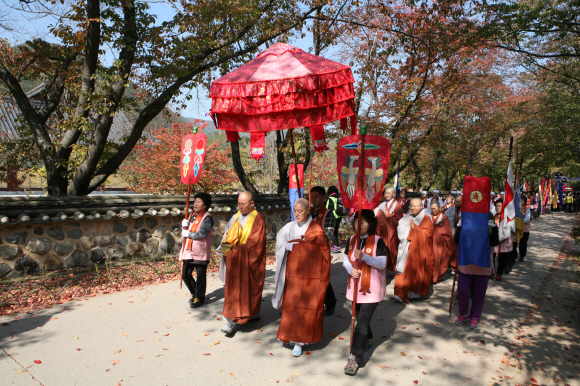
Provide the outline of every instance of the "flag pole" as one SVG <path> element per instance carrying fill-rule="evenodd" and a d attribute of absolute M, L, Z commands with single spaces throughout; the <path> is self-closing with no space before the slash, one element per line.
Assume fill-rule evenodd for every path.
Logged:
<path fill-rule="evenodd" d="M 299 198 L 302 198 L 302 194 L 300 188 L 300 181 L 298 171 L 297 162 L 297 158 L 295 149 L 293 133 L 293 129 L 290 129 L 289 132 L 290 139 L 293 158 L 294 160 L 294 166 L 297 183 L 298 191 Z"/>
<path fill-rule="evenodd" d="M 362 214 L 362 201 L 365 171 L 365 139 L 367 126 L 363 124 L 360 126 L 361 144 L 361 156 L 359 165 L 358 180 L 358 191 L 359 195 L 358 210 L 357 233 L 356 245 L 360 250 L 361 246 L 361 236 Z M 353 279 L 353 304 L 351 326 L 350 347 L 351 351 L 353 342 L 355 328 L 357 296 L 358 292 L 358 283 L 359 279 Z M 355 269 L 359 270 L 359 262 L 355 258 Z"/>

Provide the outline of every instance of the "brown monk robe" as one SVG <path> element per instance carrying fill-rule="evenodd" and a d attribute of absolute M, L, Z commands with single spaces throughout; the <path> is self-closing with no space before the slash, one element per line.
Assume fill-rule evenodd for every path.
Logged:
<path fill-rule="evenodd" d="M 433 283 L 438 283 L 445 274 L 449 266 L 449 262 L 452 252 L 452 232 L 449 220 L 443 213 L 438 202 L 432 202 L 431 207 L 431 218 L 433 225 L 433 252 L 434 258 Z"/>
<path fill-rule="evenodd" d="M 394 272 L 398 253 L 399 239 L 397 233 L 397 228 L 399 221 L 403 216 L 403 210 L 401 206 L 394 197 L 395 193 L 394 188 L 390 187 L 384 189 L 383 196 L 386 200 L 379 205 L 375 211 L 378 225 L 377 228 L 377 234 L 384 240 L 387 247 L 387 269 Z"/>
<path fill-rule="evenodd" d="M 273 306 L 277 308 L 282 304 L 282 314 L 277 336 L 280 341 L 306 344 L 315 343 L 321 341 L 323 337 L 324 305 L 326 291 L 330 278 L 330 269 L 331 259 L 330 248 L 323 229 L 318 223 L 308 216 L 308 202 L 304 199 L 305 205 L 297 201 L 295 205 L 295 216 L 297 221 L 291 222 L 281 229 L 277 236 L 276 253 L 277 261 L 276 290 L 272 300 Z M 305 211 L 306 221 L 296 213 L 296 209 Z M 281 264 L 285 257 L 286 264 Z"/>
<path fill-rule="evenodd" d="M 399 222 L 398 233 L 401 240 L 396 268 L 395 289 L 394 291 L 395 299 L 409 303 L 409 291 L 411 291 L 421 296 L 428 296 L 432 284 L 434 260 L 432 245 L 433 225 L 430 217 L 422 211 L 422 204 L 420 199 L 412 199 L 410 209 L 410 214 L 406 216 Z"/>
<path fill-rule="evenodd" d="M 253 317 L 259 315 L 262 301 L 262 294 L 265 277 L 266 261 L 265 257 L 266 248 L 265 220 L 263 215 L 258 213 L 254 208 L 253 196 L 248 192 L 244 192 L 239 195 L 238 201 L 239 211 L 230 221 L 224 235 L 224 240 L 231 229 L 241 225 L 238 243 L 225 255 L 225 276 L 222 271 L 224 258 L 220 267 L 220 278 L 225 277 L 225 289 L 223 315 L 228 322 L 230 328 L 221 329 L 226 333 L 231 332 L 232 324 L 245 324 Z"/>
<path fill-rule="evenodd" d="M 452 270 L 456 271 L 457 269 L 458 249 L 458 245 L 455 241 L 454 236 L 457 225 L 461 219 L 462 193 L 459 193 L 456 197 L 454 206 L 446 210 L 446 215 L 450 222 L 452 230 L 451 245 L 452 253 L 449 261 L 449 265 Z"/>

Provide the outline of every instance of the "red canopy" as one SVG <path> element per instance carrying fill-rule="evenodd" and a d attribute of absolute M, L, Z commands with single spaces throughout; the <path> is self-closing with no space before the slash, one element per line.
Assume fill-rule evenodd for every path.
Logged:
<path fill-rule="evenodd" d="M 355 115 L 354 102 L 353 75 L 349 66 L 313 55 L 289 44 L 276 43 L 249 62 L 213 82 L 209 94 L 212 100 L 211 114 L 220 130 L 256 133 L 263 133 L 268 131 L 316 126 Z"/>

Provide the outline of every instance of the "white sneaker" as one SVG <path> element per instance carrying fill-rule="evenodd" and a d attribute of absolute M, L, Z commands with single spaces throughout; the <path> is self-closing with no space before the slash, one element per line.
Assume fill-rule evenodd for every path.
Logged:
<path fill-rule="evenodd" d="M 298 357 L 302 355 L 302 345 L 295 344 L 292 353 L 294 357 Z"/>
<path fill-rule="evenodd" d="M 403 303 L 403 300 L 399 297 L 396 295 L 391 295 L 391 299 L 392 297 L 393 299 L 399 301 L 397 302 Z"/>
<path fill-rule="evenodd" d="M 226 334 L 231 334 L 233 331 L 235 327 L 235 324 L 229 322 L 221 328 L 221 332 L 225 333 Z"/>

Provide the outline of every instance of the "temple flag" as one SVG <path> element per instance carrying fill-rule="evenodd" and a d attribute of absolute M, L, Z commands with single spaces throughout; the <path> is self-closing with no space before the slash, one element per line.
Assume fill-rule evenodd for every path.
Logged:
<path fill-rule="evenodd" d="M 514 177 L 511 159 L 508 166 L 506 179 L 504 199 L 501 216 L 501 220 L 499 228 L 499 240 L 502 241 L 512 236 L 510 232 L 515 231 L 515 224 L 513 221 L 515 217 L 514 188 Z"/>
<path fill-rule="evenodd" d="M 304 185 L 304 164 L 297 164 L 298 172 L 298 179 L 300 183 L 300 196 L 298 192 L 298 184 L 296 176 L 294 163 L 293 165 L 289 165 L 289 198 L 291 206 L 291 215 L 292 221 L 295 221 L 294 213 L 293 212 L 294 204 L 300 197 L 304 197 L 303 191 Z"/>
<path fill-rule="evenodd" d="M 464 198 L 462 210 L 460 238 L 458 248 L 458 265 L 475 265 L 483 267 L 490 267 L 490 243 L 488 231 L 488 224 L 490 213 L 489 207 L 491 188 L 491 179 L 488 177 L 476 177 L 466 176 L 464 182 L 463 196 Z"/>

